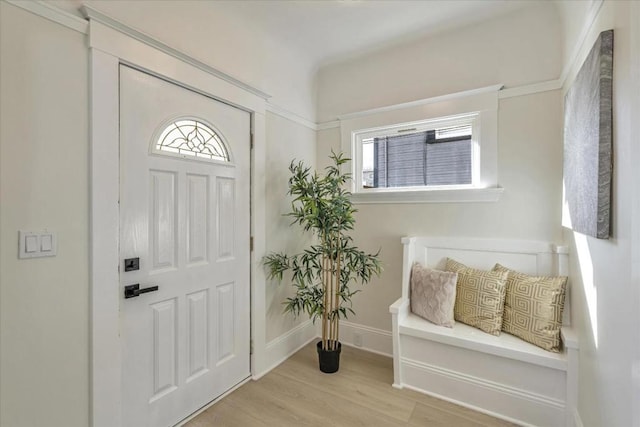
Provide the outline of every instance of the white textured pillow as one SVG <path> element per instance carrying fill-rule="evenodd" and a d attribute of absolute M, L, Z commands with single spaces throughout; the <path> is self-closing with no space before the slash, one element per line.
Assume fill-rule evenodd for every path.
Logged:
<path fill-rule="evenodd" d="M 454 324 L 454 308 L 456 297 L 456 293 L 457 273 L 435 270 L 427 268 L 416 262 L 412 267 L 410 283 L 411 287 L 410 303 L 411 311 L 415 314 L 428 320 L 437 325 L 453 328 Z"/>

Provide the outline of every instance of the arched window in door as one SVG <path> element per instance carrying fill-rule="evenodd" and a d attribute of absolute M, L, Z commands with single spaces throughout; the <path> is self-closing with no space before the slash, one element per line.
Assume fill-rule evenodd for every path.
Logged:
<path fill-rule="evenodd" d="M 178 119 L 170 123 L 160 134 L 156 141 L 153 151 L 158 154 L 167 154 L 180 156 L 186 158 L 193 157 L 200 160 L 204 160 L 230 162 L 229 153 L 225 145 L 221 136 L 208 125 L 196 119 Z"/>

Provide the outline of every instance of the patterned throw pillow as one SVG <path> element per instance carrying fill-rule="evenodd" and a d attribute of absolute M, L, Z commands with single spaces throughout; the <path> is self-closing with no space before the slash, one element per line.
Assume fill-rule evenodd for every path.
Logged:
<path fill-rule="evenodd" d="M 437 325 L 444 326 L 451 328 L 454 324 L 454 308 L 456 291 L 457 273 L 429 269 L 416 262 L 412 267 L 410 282 L 411 288 L 410 302 L 411 310 L 415 314 L 428 320 Z"/>
<path fill-rule="evenodd" d="M 458 276 L 454 314 L 455 320 L 480 329 L 492 335 L 500 335 L 506 287 L 507 272 L 487 271 L 470 268 L 454 260 L 448 258 L 445 267 L 447 271 L 457 272 Z"/>
<path fill-rule="evenodd" d="M 566 290 L 567 277 L 557 277 L 531 276 L 511 270 L 497 263 L 493 271 L 508 272 L 506 297 L 504 310 L 502 330 L 549 351 L 560 352 L 560 330 L 562 323 L 562 315 Z"/>

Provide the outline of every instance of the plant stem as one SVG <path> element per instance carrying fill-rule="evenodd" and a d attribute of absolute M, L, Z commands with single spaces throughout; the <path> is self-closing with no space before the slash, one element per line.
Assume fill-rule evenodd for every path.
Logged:
<path fill-rule="evenodd" d="M 331 350 L 334 350 L 335 342 L 335 338 L 333 332 L 335 322 L 335 318 L 332 314 L 334 309 L 333 304 L 333 295 L 335 291 L 334 270 L 334 256 L 333 249 L 331 246 L 332 241 L 333 240 L 329 239 L 330 257 L 330 270 L 329 274 L 330 286 L 330 291 L 328 295 L 329 305 L 328 303 L 327 311 L 330 317 L 330 330 L 329 345 Z"/>
<path fill-rule="evenodd" d="M 339 293 L 340 289 L 341 267 L 341 260 L 340 251 L 341 245 L 340 237 L 338 234 L 338 244 L 336 253 L 337 257 L 336 278 L 336 291 L 334 297 L 334 309 L 337 310 L 339 306 Z M 339 331 L 339 313 L 336 312 L 335 319 L 335 332 L 334 337 L 336 348 L 337 350 L 337 344 L 339 337 L 338 333 Z"/>
<path fill-rule="evenodd" d="M 327 326 L 328 328 L 327 321 L 327 311 L 326 309 L 328 301 L 327 300 L 327 291 L 326 287 L 327 277 L 327 259 L 326 255 L 323 255 L 322 260 L 322 280 L 324 292 L 323 298 L 324 300 L 324 305 L 325 309 L 322 316 L 322 349 L 327 351 Z"/>

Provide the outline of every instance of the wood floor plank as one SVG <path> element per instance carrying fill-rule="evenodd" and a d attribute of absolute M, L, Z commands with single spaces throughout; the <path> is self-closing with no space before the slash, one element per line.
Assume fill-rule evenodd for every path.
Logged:
<path fill-rule="evenodd" d="M 429 399 L 423 399 L 423 401 L 417 404 L 428 408 L 425 410 L 438 410 L 456 417 L 466 419 L 472 421 L 478 425 L 486 427 L 515 427 L 515 424 L 491 416 L 471 409 L 432 397 Z"/>
<path fill-rule="evenodd" d="M 348 398 L 348 391 L 344 390 L 344 395 L 337 395 L 331 392 L 331 384 L 324 388 L 316 387 L 304 380 L 297 380 L 277 373 L 265 380 L 264 388 L 270 399 L 283 407 L 287 408 L 291 413 L 310 420 L 310 425 L 321 425 L 368 426 L 374 425 L 385 426 L 397 426 L 397 421 L 385 413 L 373 413 L 366 408 L 354 402 Z M 291 389 L 298 390 L 297 398 L 292 400 Z M 333 386 L 342 390 L 338 384 Z"/>
<path fill-rule="evenodd" d="M 417 403 L 414 411 L 408 425 L 411 426 L 447 427 L 455 426 L 458 427 L 484 427 L 483 425 L 476 422 L 449 412 L 445 411 L 429 406 Z"/>
<path fill-rule="evenodd" d="M 274 424 L 268 424 L 257 418 L 251 412 L 247 412 L 237 407 L 237 405 L 232 404 L 230 400 L 226 400 L 220 402 L 215 405 L 215 410 L 210 410 L 205 411 L 192 420 L 187 425 L 190 427 L 209 427 L 213 426 L 220 427 L 237 427 L 241 426 L 252 427 L 268 427 Z"/>
<path fill-rule="evenodd" d="M 309 362 L 306 357 L 301 364 L 299 360 L 294 360 L 281 369 L 275 370 L 278 374 L 293 380 L 299 380 L 316 389 L 331 394 L 336 398 L 344 399 L 366 408 L 383 413 L 393 418 L 404 422 L 408 421 L 416 403 L 406 399 L 400 392 L 389 387 L 390 383 L 386 377 L 382 378 L 371 375 L 371 370 L 366 359 L 345 355 L 345 362 L 338 372 L 330 375 L 322 373 L 318 370 L 309 369 Z M 349 366 L 353 365 L 360 361 L 364 373 L 369 372 L 369 375 L 358 375 Z M 392 367 L 386 367 L 388 371 Z"/>
<path fill-rule="evenodd" d="M 187 427 L 253 427 L 276 426 L 325 427 L 329 426 L 344 427 L 368 426 L 379 427 L 395 426 L 460 427 L 499 427 L 514 426 L 509 423 L 439 399 L 409 390 L 398 390 L 391 387 L 393 376 L 392 359 L 351 347 L 343 346 L 339 372 L 332 374 L 325 374 L 319 371 L 315 343 L 310 343 L 260 380 L 249 382 L 224 398 L 185 425 Z"/>

